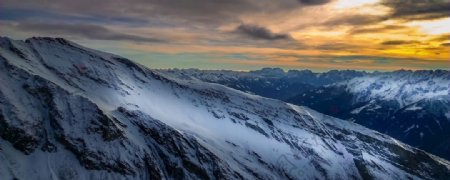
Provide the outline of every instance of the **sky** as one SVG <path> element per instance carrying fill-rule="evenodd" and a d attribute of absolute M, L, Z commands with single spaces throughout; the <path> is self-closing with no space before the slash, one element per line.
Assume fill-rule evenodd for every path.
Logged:
<path fill-rule="evenodd" d="M 0 0 L 0 35 L 16 39 L 24 39 L 35 36 L 62 37 L 88 47 L 120 55 L 152 68 L 189 68 L 212 69 L 252 70 L 264 67 L 279 67 L 285 69 L 310 69 L 316 71 L 325 71 L 333 69 L 344 69 L 388 71 L 402 69 L 450 69 L 450 0 L 256 0 L 77 0 Z"/>

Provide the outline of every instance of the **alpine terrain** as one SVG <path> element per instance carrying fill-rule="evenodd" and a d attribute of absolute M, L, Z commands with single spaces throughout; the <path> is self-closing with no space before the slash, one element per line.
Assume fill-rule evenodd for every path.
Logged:
<path fill-rule="evenodd" d="M 362 72 L 351 70 L 337 71 L 339 70 L 333 70 L 323 73 L 315 73 L 309 70 L 290 70 L 286 72 L 279 68 L 262 68 L 264 69 L 246 72 L 244 71 L 216 70 L 183 69 L 158 69 L 157 71 L 170 76 L 181 79 L 196 79 L 208 82 L 216 83 L 220 84 L 249 93 L 285 101 L 290 99 L 306 91 L 315 89 L 322 86 L 344 81 L 363 76 L 367 74 L 366 72 Z"/>
<path fill-rule="evenodd" d="M 351 122 L 338 119 L 317 112 L 308 108 L 249 94 L 221 85 L 194 80 L 184 80 L 167 77 L 122 57 L 89 49 L 60 38 L 31 38 L 24 41 L 18 41 L 2 37 L 0 44 L 0 179 L 448 179 L 450 175 L 450 162 L 400 142 L 388 136 Z"/>
<path fill-rule="evenodd" d="M 261 70 L 247 72 L 227 71 L 222 70 L 216 71 L 207 70 L 185 69 L 158 70 L 166 75 L 186 79 L 199 79 L 203 81 L 218 83 L 237 89 L 266 97 L 278 99 L 298 105 L 306 106 L 325 114 L 354 122 L 386 134 L 412 146 L 417 147 L 444 158 L 450 159 L 450 106 L 450 72 L 446 70 L 401 70 L 390 72 L 375 72 L 369 73 L 350 70 L 339 71 L 333 70 L 322 73 L 317 73 L 306 70 L 290 70 L 286 72 L 278 68 L 265 68 Z"/>
<path fill-rule="evenodd" d="M 287 101 L 297 104 L 301 104 L 312 108 L 320 112 L 340 118 L 349 120 L 367 127 L 389 135 L 406 143 L 437 155 L 446 159 L 450 159 L 450 119 L 450 71 L 436 70 L 434 71 L 399 71 L 383 73 L 377 73 L 364 76 L 311 90 L 306 91 L 292 98 Z"/>

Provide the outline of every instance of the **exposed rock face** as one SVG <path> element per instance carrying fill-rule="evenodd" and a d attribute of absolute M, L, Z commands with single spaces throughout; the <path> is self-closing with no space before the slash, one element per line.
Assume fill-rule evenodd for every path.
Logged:
<path fill-rule="evenodd" d="M 430 152 L 446 159 L 450 159 L 450 148 L 449 144 L 450 138 L 450 99 L 450 71 L 436 70 L 434 71 L 398 71 L 386 73 L 373 74 L 328 86 L 305 92 L 291 99 L 290 102 L 297 104 L 301 104 L 312 108 L 320 112 L 343 119 L 349 120 L 394 137 L 408 144 Z"/>
<path fill-rule="evenodd" d="M 157 70 L 168 76 L 184 79 L 197 79 L 208 82 L 218 83 L 232 88 L 262 96 L 281 100 L 298 105 L 306 106 L 325 114 L 342 119 L 351 121 L 377 131 L 384 133 L 412 146 L 422 149 L 446 159 L 450 159 L 450 106 L 450 71 L 446 70 L 401 70 L 389 72 L 362 72 L 347 70 L 341 71 L 333 70 L 321 73 L 315 73 L 308 70 L 292 70 L 285 72 L 278 68 L 265 68 L 260 70 L 245 72 L 221 70 L 177 69 Z"/>
<path fill-rule="evenodd" d="M 7 38 L 0 38 L 0 179 L 206 179 L 407 179 L 444 179 L 450 175 L 449 162 L 403 144 L 385 135 L 369 130 L 358 125 L 320 114 L 307 108 L 248 94 L 218 85 L 194 81 L 185 81 L 168 78 L 121 57 L 85 48 L 63 39 L 43 38 L 32 38 L 25 41 L 14 41 Z"/>

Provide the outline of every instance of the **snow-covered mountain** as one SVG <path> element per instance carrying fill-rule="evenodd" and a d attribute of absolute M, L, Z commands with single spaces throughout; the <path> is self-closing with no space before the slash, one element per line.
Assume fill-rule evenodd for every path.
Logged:
<path fill-rule="evenodd" d="M 348 119 L 362 125 L 394 137 L 408 144 L 425 150 L 450 160 L 450 119 L 450 71 L 436 70 L 434 71 L 399 71 L 383 73 L 376 73 L 356 78 L 346 81 L 312 90 L 307 91 L 289 100 L 292 103 L 305 105 L 323 113 L 344 119 Z"/>
<path fill-rule="evenodd" d="M 352 71 L 340 71 L 334 70 L 322 73 L 316 73 L 306 70 L 292 70 L 285 72 L 277 68 L 265 68 L 261 70 L 247 72 L 199 70 L 195 69 L 184 69 L 158 70 L 166 75 L 187 79 L 195 79 L 222 84 L 232 88 L 271 98 L 283 100 L 294 104 L 307 106 L 322 113 L 343 119 L 349 120 L 389 135 L 406 143 L 450 160 L 450 134 L 448 130 L 450 126 L 450 100 L 449 96 L 450 82 L 450 72 L 445 70 L 433 70 L 412 71 L 402 70 L 391 72 L 375 72 L 371 73 Z"/>
<path fill-rule="evenodd" d="M 409 104 L 417 102 L 424 99 L 447 99 L 450 95 L 450 72 L 443 70 L 425 70 L 411 71 L 402 70 L 386 73 L 378 73 L 367 75 L 363 77 L 355 78 L 345 82 L 338 83 L 337 86 L 345 86 L 349 92 L 356 95 L 355 101 L 384 100 L 382 101 L 395 101 L 399 107 L 403 107 Z"/>
<path fill-rule="evenodd" d="M 183 79 L 198 79 L 203 81 L 217 83 L 239 90 L 249 93 L 271 98 L 283 100 L 287 100 L 301 93 L 321 86 L 343 81 L 362 76 L 368 73 L 349 70 L 340 71 L 334 70 L 323 73 L 315 73 L 309 70 L 290 70 L 286 72 L 279 68 L 262 68 L 264 69 L 246 72 L 242 71 L 218 70 L 181 69 L 156 70 L 168 76 Z"/>
<path fill-rule="evenodd" d="M 406 145 L 392 138 L 350 122 L 324 115 L 307 108 L 248 94 L 219 85 L 193 80 L 179 80 L 166 77 L 121 57 L 85 48 L 64 39 L 36 38 L 19 41 L 0 38 L 0 179 L 447 179 L 450 175 L 450 162 Z"/>

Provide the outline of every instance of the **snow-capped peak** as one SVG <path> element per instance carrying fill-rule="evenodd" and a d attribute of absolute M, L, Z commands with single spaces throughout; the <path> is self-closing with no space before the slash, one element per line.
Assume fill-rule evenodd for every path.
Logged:
<path fill-rule="evenodd" d="M 85 48 L 67 40 L 48 38 L 33 38 L 22 42 L 3 38 L 0 42 L 0 148 L 0 177 L 7 179 L 185 179 L 362 179 L 370 178 L 381 179 L 415 179 L 444 178 L 450 175 L 450 166 L 448 162 L 401 143 L 387 136 L 355 124 L 320 114 L 308 108 L 296 106 L 279 101 L 248 94 L 216 84 L 170 78 L 148 69 L 125 58 Z"/>

